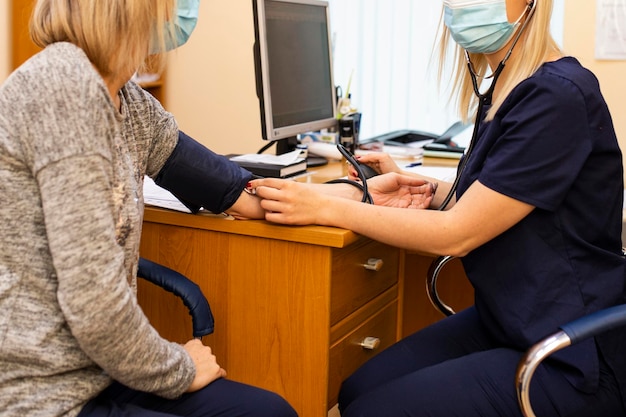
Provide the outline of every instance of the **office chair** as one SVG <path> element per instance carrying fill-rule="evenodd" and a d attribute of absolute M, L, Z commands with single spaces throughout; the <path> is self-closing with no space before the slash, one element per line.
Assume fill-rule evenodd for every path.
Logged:
<path fill-rule="evenodd" d="M 441 256 L 435 259 L 431 264 L 427 273 L 427 279 L 426 286 L 428 298 L 433 306 L 439 311 L 446 316 L 451 316 L 456 312 L 449 306 L 442 301 L 438 294 L 437 287 L 437 282 L 439 274 L 446 264 L 456 258 L 453 256 L 446 255 L 448 256 Z"/>
<path fill-rule="evenodd" d="M 182 299 L 183 303 L 187 307 L 192 318 L 193 337 L 199 339 L 214 332 L 214 319 L 208 302 L 201 290 L 199 286 L 183 275 L 169 268 L 143 258 L 139 259 L 137 276 L 160 287 Z"/>
<path fill-rule="evenodd" d="M 615 328 L 626 325 L 626 304 L 622 304 L 589 314 L 564 325 L 560 326 L 560 330 L 545 338 L 531 347 L 519 362 L 516 374 L 516 388 L 519 402 L 522 413 L 525 417 L 536 417 L 530 404 L 529 391 L 531 380 L 535 370 L 543 360 L 553 353 L 566 347 Z"/>
<path fill-rule="evenodd" d="M 559 327 L 560 330 L 546 337 L 529 348 L 519 362 L 516 372 L 515 381 L 517 395 L 520 408 L 524 417 L 536 417 L 531 406 L 529 394 L 530 384 L 535 371 L 542 361 L 557 351 L 588 338 L 593 337 L 626 324 L 626 303 L 604 309 L 587 315 Z M 429 299 L 435 308 L 447 317 L 455 313 L 453 309 L 445 304 L 438 296 L 437 287 L 437 281 L 439 274 L 445 265 L 455 257 L 452 256 L 442 256 L 437 258 L 431 263 L 427 276 L 427 291 Z"/>

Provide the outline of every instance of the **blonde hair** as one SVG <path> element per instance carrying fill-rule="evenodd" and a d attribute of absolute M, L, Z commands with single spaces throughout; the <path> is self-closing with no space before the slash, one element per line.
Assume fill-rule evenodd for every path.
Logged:
<path fill-rule="evenodd" d="M 152 46 L 160 46 L 160 50 L 164 50 L 166 32 L 173 33 L 174 29 L 171 24 L 167 24 L 171 19 L 177 0 L 37 0 L 30 22 L 30 33 L 33 40 L 37 45 L 43 48 L 52 43 L 65 41 L 80 47 L 103 76 L 114 76 L 120 73 L 131 73 L 145 66 Z M 163 70 L 164 60 L 163 54 L 158 54 L 150 57 L 150 69 L 158 71 Z"/>
<path fill-rule="evenodd" d="M 527 25 L 521 38 L 515 47 L 516 53 L 506 62 L 507 76 L 499 81 L 498 90 L 498 95 L 494 97 L 491 108 L 487 114 L 486 120 L 492 120 L 496 112 L 513 88 L 536 72 L 539 67 L 554 53 L 562 54 L 561 50 L 552 37 L 550 31 L 550 26 L 553 4 L 553 0 L 534 0 L 536 4 L 534 13 Z M 452 100 L 456 99 L 460 117 L 466 122 L 474 119 L 478 103 L 478 99 L 474 93 L 472 82 L 463 49 L 457 45 L 454 49 L 454 53 L 450 57 L 449 50 L 450 42 L 454 42 L 444 24 L 440 22 L 439 52 L 440 58 L 439 72 L 441 81 L 447 59 L 453 61 L 452 83 L 453 81 Z M 480 54 L 470 54 L 470 58 L 476 74 L 483 75 L 490 73 L 489 65 L 484 55 Z M 478 82 L 479 86 L 483 79 L 479 78 Z"/>

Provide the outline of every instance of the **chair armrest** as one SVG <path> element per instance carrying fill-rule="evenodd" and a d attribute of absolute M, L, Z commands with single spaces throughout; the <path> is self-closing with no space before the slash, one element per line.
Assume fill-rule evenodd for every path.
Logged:
<path fill-rule="evenodd" d="M 580 318 L 562 326 L 561 329 L 568 335 L 571 340 L 572 345 L 584 339 L 595 336 L 618 327 L 626 325 L 626 304 L 623 304 L 601 310 L 590 314 Z"/>
<path fill-rule="evenodd" d="M 214 332 L 214 319 L 208 302 L 201 290 L 199 286 L 183 275 L 169 268 L 143 258 L 139 259 L 137 276 L 150 282 L 181 298 L 186 307 L 187 307 L 192 318 L 193 332 L 193 337 L 199 338 Z"/>
<path fill-rule="evenodd" d="M 446 316 L 450 316 L 456 313 L 455 311 L 441 300 L 438 294 L 437 287 L 437 280 L 440 273 L 443 268 L 447 263 L 456 257 L 451 256 L 441 256 L 432 261 L 427 274 L 426 288 L 428 297 L 434 307 L 439 311 Z"/>
<path fill-rule="evenodd" d="M 562 326 L 561 330 L 545 338 L 530 348 L 519 362 L 516 374 L 516 387 L 519 405 L 525 417 L 535 417 L 530 403 L 529 390 L 532 377 L 536 369 L 543 360 L 555 352 L 583 340 L 600 334 L 615 328 L 626 325 L 626 305 L 619 305 L 589 314 Z"/>

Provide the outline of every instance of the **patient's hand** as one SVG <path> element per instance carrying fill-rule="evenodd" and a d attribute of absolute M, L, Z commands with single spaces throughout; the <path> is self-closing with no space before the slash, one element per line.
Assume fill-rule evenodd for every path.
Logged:
<path fill-rule="evenodd" d="M 436 191 L 438 184 L 394 173 L 374 177 L 367 181 L 369 191 L 376 205 L 380 205 L 394 207 L 416 209 L 425 209 L 429 207 Z"/>
<path fill-rule="evenodd" d="M 184 345 L 185 349 L 191 357 L 196 367 L 196 373 L 195 377 L 187 391 L 188 392 L 193 392 L 198 390 L 218 379 L 226 376 L 226 371 L 218 364 L 215 356 L 212 352 L 210 347 L 203 345 L 201 341 L 197 339 L 193 339 Z"/>

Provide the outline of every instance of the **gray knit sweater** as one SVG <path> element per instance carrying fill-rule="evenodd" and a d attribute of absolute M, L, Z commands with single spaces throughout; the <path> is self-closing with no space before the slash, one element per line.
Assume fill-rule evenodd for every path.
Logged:
<path fill-rule="evenodd" d="M 0 413 L 4 416 L 72 416 L 77 414 L 85 403 L 109 385 L 113 379 L 133 388 L 170 398 L 180 396 L 190 384 L 195 374 L 193 362 L 181 346 L 162 339 L 150 325 L 136 302 L 135 278 L 143 213 L 142 185 L 144 174 L 155 176 L 176 145 L 178 131 L 174 119 L 151 96 L 133 83 L 128 83 L 121 92 L 122 112 L 116 111 L 103 81 L 82 50 L 68 43 L 56 43 L 33 57 L 10 76 L 0 89 L 0 347 Z"/>

